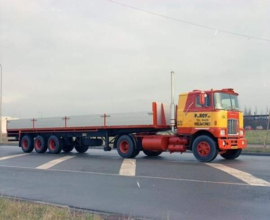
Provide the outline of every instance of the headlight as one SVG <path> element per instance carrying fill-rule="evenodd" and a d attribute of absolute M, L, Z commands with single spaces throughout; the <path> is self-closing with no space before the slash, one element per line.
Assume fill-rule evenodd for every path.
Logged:
<path fill-rule="evenodd" d="M 242 136 L 244 135 L 244 131 L 242 130 L 241 129 L 239 133 L 241 137 Z"/>
<path fill-rule="evenodd" d="M 220 130 L 220 136 L 225 136 L 225 130 Z"/>

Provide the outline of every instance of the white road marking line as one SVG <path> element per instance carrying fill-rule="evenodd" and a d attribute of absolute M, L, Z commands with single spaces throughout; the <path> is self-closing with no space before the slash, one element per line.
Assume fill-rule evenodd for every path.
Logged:
<path fill-rule="evenodd" d="M 248 186 L 252 187 L 253 186 L 258 186 L 245 183 L 226 182 L 222 182 L 205 180 L 187 179 L 162 177 L 148 176 L 136 176 L 136 178 L 148 179 L 165 180 L 175 181 L 186 182 L 200 183 L 217 184 L 225 185 L 240 186 Z M 44 169 L 45 172 L 60 172 L 71 173 L 86 174 L 91 175 L 110 176 L 119 177 L 119 174 L 106 173 L 92 172 L 83 171 L 69 170 L 49 169 Z M 32 167 L 12 166 L 4 165 L 0 165 L 0 167 L 22 170 L 32 170 L 34 171 L 38 169 Z M 270 183 L 266 184 L 261 185 L 264 187 L 270 187 Z"/>
<path fill-rule="evenodd" d="M 261 186 L 270 187 L 270 183 L 262 179 L 256 177 L 250 174 L 233 168 L 226 166 L 222 164 L 208 163 L 206 163 L 207 165 L 225 172 L 237 178 L 250 185 L 255 186 Z"/>
<path fill-rule="evenodd" d="M 173 181 L 188 182 L 201 183 L 216 184 L 227 185 L 244 186 L 248 186 L 252 187 L 252 186 L 246 183 L 242 183 L 226 182 L 209 181 L 201 180 L 187 179 L 169 178 L 160 177 L 148 176 L 136 176 L 136 178 L 148 179 L 167 180 Z M 47 169 L 42 171 L 49 172 L 57 172 L 74 173 L 81 174 L 96 175 L 105 176 L 122 177 L 118 174 L 103 173 L 95 172 L 79 171 L 71 170 L 67 170 L 51 169 Z M 27 170 L 37 171 L 37 169 L 36 168 L 28 167 L 14 166 L 0 165 L 0 167 L 10 168 L 22 170 L 22 169 Z"/>
<path fill-rule="evenodd" d="M 23 156 L 30 155 L 25 153 L 23 154 L 19 154 L 10 156 L 0 157 L 0 161 L 9 159 L 18 157 Z"/>
<path fill-rule="evenodd" d="M 141 188 L 139 182 L 137 180 L 137 184 L 139 188 Z"/>
<path fill-rule="evenodd" d="M 45 170 L 50 168 L 60 163 L 70 159 L 76 156 L 66 156 L 64 157 L 63 157 L 53 160 L 38 167 L 35 169 L 41 169 Z"/>
<path fill-rule="evenodd" d="M 119 175 L 126 176 L 135 176 L 136 174 L 136 160 L 134 159 L 124 159 L 124 160 L 121 166 L 119 173 Z"/>

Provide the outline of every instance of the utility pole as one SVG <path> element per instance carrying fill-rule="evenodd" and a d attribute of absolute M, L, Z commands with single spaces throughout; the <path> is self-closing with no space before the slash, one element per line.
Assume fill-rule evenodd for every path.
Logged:
<path fill-rule="evenodd" d="M 2 144 L 2 84 L 3 86 L 2 79 L 2 66 L 0 63 L 0 66 L 1 70 L 0 68 L 1 72 L 0 70 L 1 77 L 0 75 L 1 79 L 1 86 L 0 93 L 1 91 L 0 98 L 0 144 Z"/>
<path fill-rule="evenodd" d="M 270 119 L 270 113 L 269 111 L 268 119 L 267 128 L 266 135 L 265 139 L 264 146 L 266 149 L 268 138 L 268 134 Z"/>
<path fill-rule="evenodd" d="M 175 81 L 174 83 L 174 76 L 175 74 L 172 70 L 171 73 L 171 109 L 170 107 L 171 115 L 170 122 L 172 134 L 173 133 L 175 132 L 175 110 L 174 97 L 175 93 L 174 86 Z"/>

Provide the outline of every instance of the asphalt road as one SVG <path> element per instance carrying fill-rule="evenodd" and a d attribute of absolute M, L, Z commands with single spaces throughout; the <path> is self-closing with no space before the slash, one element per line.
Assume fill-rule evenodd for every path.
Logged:
<path fill-rule="evenodd" d="M 33 200 L 98 211 L 152 219 L 256 219 L 269 219 L 270 213 L 270 157 L 258 156 L 242 156 L 234 161 L 227 161 L 219 157 L 211 164 L 198 163 L 192 154 L 187 153 L 183 155 L 164 153 L 159 158 L 147 158 L 142 153 L 134 160 L 124 160 L 118 156 L 117 151 L 107 152 L 97 149 L 91 149 L 85 154 L 78 154 L 74 152 L 67 154 L 52 155 L 48 153 L 42 154 L 33 153 L 29 154 L 23 154 L 20 148 L 13 146 L 0 146 L 0 194 L 7 196 L 13 196 Z"/>

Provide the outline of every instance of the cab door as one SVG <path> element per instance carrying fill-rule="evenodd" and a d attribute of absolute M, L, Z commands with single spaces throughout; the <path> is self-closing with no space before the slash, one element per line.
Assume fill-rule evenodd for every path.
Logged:
<path fill-rule="evenodd" d="M 193 128 L 194 107 L 195 101 L 195 97 L 194 95 L 189 93 L 190 94 L 182 94 L 179 96 L 179 100 L 177 116 L 177 123 L 178 133 L 185 134 L 190 134 Z"/>
<path fill-rule="evenodd" d="M 200 104 L 200 94 L 197 94 L 195 97 L 195 103 L 193 111 L 194 114 L 193 119 L 194 119 L 193 124 L 194 128 L 205 128 L 207 129 L 211 127 L 212 109 L 213 104 L 212 101 L 212 95 L 208 93 L 206 93 L 205 96 L 205 104 L 203 105 Z"/>

